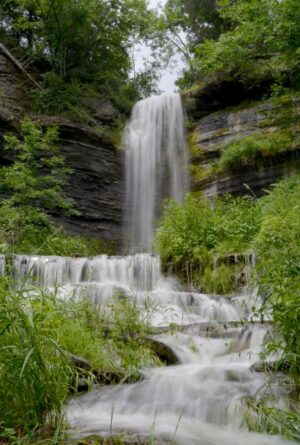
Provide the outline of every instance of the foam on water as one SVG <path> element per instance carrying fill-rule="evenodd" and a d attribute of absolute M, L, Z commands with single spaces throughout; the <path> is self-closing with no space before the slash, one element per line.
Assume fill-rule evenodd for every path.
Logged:
<path fill-rule="evenodd" d="M 183 444 L 216 445 L 285 444 L 284 440 L 274 437 L 248 433 L 244 420 L 247 409 L 246 397 L 271 396 L 273 405 L 284 407 L 287 389 L 276 381 L 267 383 L 267 377 L 262 373 L 255 373 L 250 369 L 252 364 L 259 360 L 259 355 L 264 349 L 265 338 L 270 330 L 270 324 L 244 323 L 253 317 L 251 308 L 256 300 L 248 297 L 221 297 L 183 291 L 175 280 L 161 276 L 159 258 L 148 253 L 124 257 L 69 258 L 37 256 L 33 257 L 19 256 L 14 258 L 15 276 L 20 286 L 26 279 L 31 286 L 40 285 L 50 288 L 60 285 L 59 294 L 61 298 L 85 298 L 102 305 L 110 301 L 117 291 L 133 299 L 155 326 L 167 326 L 171 322 L 182 326 L 182 332 L 166 332 L 155 336 L 156 340 L 167 345 L 178 358 L 179 365 L 143 370 L 144 380 L 136 383 L 102 387 L 82 396 L 70 400 L 67 407 L 67 415 L 71 433 L 78 437 L 94 433 L 104 435 L 126 433 L 137 440 L 154 437 L 161 441 Z"/>

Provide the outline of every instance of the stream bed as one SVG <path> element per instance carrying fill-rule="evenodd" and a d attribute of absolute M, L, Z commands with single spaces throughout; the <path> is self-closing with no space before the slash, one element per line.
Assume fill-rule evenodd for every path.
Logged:
<path fill-rule="evenodd" d="M 251 412 L 246 399 L 268 398 L 270 406 L 286 408 L 290 385 L 283 376 L 272 377 L 263 373 L 252 371 L 251 366 L 260 360 L 260 355 L 264 350 L 264 344 L 271 331 L 271 323 L 260 323 L 252 307 L 259 304 L 259 299 L 246 295 L 231 297 L 212 296 L 182 290 L 176 281 L 161 275 L 159 257 L 149 254 L 138 254 L 130 256 L 110 257 L 104 255 L 93 258 L 34 257 L 15 256 L 14 267 L 16 277 L 21 287 L 25 281 L 49 288 L 58 286 L 61 298 L 88 298 L 96 304 L 105 304 L 111 301 L 117 291 L 134 300 L 142 310 L 155 328 L 161 328 L 161 333 L 153 337 L 170 348 L 179 360 L 177 365 L 142 370 L 144 379 L 136 383 L 104 386 L 96 388 L 90 392 L 70 400 L 66 408 L 70 435 L 79 438 L 94 434 L 102 436 L 123 435 L 141 443 L 168 443 L 210 445 L 259 445 L 284 444 L 290 442 L 277 437 L 248 432 L 246 418 Z M 179 331 L 174 329 L 174 325 L 183 327 Z"/>

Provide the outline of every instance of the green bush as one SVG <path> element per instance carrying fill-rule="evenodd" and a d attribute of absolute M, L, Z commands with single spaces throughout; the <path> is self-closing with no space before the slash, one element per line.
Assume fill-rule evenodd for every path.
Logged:
<path fill-rule="evenodd" d="M 235 288 L 236 277 L 235 268 L 224 264 L 221 264 L 220 266 L 212 268 L 211 266 L 204 269 L 203 277 L 202 275 L 201 279 L 205 292 L 215 294 L 230 294 Z"/>
<path fill-rule="evenodd" d="M 253 199 L 249 198 L 235 198 L 228 196 L 216 199 L 213 208 L 207 199 L 203 198 L 198 199 L 192 195 L 187 195 L 181 206 L 173 201 L 168 202 L 163 213 L 161 224 L 157 230 L 154 244 L 157 252 L 161 255 L 162 262 L 165 268 L 170 268 L 189 281 L 192 280 L 205 291 L 210 292 L 213 286 L 225 293 L 234 290 L 234 281 L 231 273 L 227 268 L 214 271 L 214 264 L 217 258 L 222 255 L 244 252 L 251 249 L 251 242 L 259 228 L 260 220 L 260 212 Z M 220 283 L 212 284 L 213 278 Z"/>
<path fill-rule="evenodd" d="M 29 90 L 28 95 L 28 99 L 31 103 L 31 109 L 35 112 L 58 115 L 70 110 L 79 109 L 82 92 L 82 87 L 78 80 L 70 80 L 69 82 L 65 82 L 62 78 L 53 72 L 49 72 L 43 75 L 43 80 L 41 84 L 42 89 Z"/>
<path fill-rule="evenodd" d="M 217 235 L 214 228 L 210 222 L 213 216 L 213 213 L 208 202 L 204 200 L 199 201 L 191 195 L 187 195 L 182 206 L 172 200 L 168 202 L 164 210 L 161 224 L 156 233 L 155 244 L 156 248 L 161 256 L 162 262 L 165 263 L 172 261 L 174 265 L 179 264 L 194 256 L 195 252 L 201 246 L 213 248 L 217 241 Z"/>
<path fill-rule="evenodd" d="M 276 349 L 284 352 L 284 359 L 290 364 L 292 372 L 299 375 L 300 371 L 300 279 L 300 266 L 299 262 L 300 250 L 300 176 L 294 176 L 278 183 L 268 195 L 261 199 L 261 203 L 263 219 L 260 231 L 255 239 L 254 248 L 257 253 L 256 279 L 259 285 L 261 294 L 265 296 L 266 301 L 271 305 L 275 322 L 278 330 L 284 339 L 284 343 L 280 341 L 271 345 Z"/>
<path fill-rule="evenodd" d="M 58 134 L 58 129 L 55 127 L 49 127 L 44 131 L 40 125 L 25 117 L 21 124 L 20 133 L 20 138 L 12 134 L 7 134 L 4 136 L 5 144 L 4 148 L 12 155 L 13 161 L 12 165 L 0 167 L 0 190 L 5 196 L 3 203 L 17 209 L 22 206 L 31 207 L 40 211 L 59 209 L 68 212 L 71 210 L 71 203 L 64 197 L 63 190 L 66 183 L 66 179 L 71 170 L 65 166 L 64 158 L 60 154 L 57 146 Z"/>

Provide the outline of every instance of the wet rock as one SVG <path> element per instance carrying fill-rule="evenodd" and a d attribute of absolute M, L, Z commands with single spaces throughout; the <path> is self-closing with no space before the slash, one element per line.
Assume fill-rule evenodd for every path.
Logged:
<path fill-rule="evenodd" d="M 81 370 L 92 371 L 93 368 L 91 362 L 86 359 L 82 357 L 65 351 L 64 353 L 65 353 L 67 357 L 72 363 L 74 367 Z"/>
<path fill-rule="evenodd" d="M 232 337 L 236 337 L 238 331 L 242 331 L 246 329 L 251 326 L 263 326 L 267 329 L 273 325 L 272 321 L 261 322 L 257 321 L 249 322 L 241 322 L 237 321 L 229 322 L 221 322 L 213 321 L 211 322 L 206 322 L 196 323 L 185 325 L 181 325 L 173 324 L 169 326 L 159 327 L 152 330 L 153 334 L 157 335 L 170 332 L 180 332 L 191 335 L 198 335 L 200 336 L 207 335 L 213 338 L 224 337 L 228 338 Z"/>
<path fill-rule="evenodd" d="M 75 208 L 80 212 L 79 216 L 65 217 L 61 214 L 54 218 L 65 227 L 70 233 L 87 236 L 120 241 L 122 237 L 122 222 L 124 195 L 124 189 L 122 160 L 122 153 L 117 150 L 111 140 L 102 134 L 86 126 L 69 123 L 64 123 L 59 127 L 60 136 L 59 145 L 61 153 L 65 156 L 66 162 L 73 170 L 64 192 L 74 204 Z"/>
<path fill-rule="evenodd" d="M 0 119 L 3 117 L 7 122 L 12 121 L 18 117 L 22 114 L 22 107 L 20 106 L 20 102 L 22 95 L 22 86 L 20 85 L 21 75 L 7 58 L 1 53 L 0 54 Z"/>
<path fill-rule="evenodd" d="M 127 376 L 121 371 L 115 371 L 109 370 L 97 369 L 92 366 L 91 362 L 83 357 L 70 353 L 67 351 L 63 351 L 65 356 L 67 357 L 75 368 L 77 372 L 77 379 L 73 382 L 71 392 L 75 392 L 74 391 L 76 387 L 76 392 L 81 392 L 88 391 L 93 384 L 100 384 L 105 385 L 129 382 L 133 382 L 138 381 L 142 379 L 142 373 L 136 372 Z"/>
<path fill-rule="evenodd" d="M 87 96 L 83 98 L 83 104 L 87 107 L 89 111 L 89 115 L 99 124 L 104 124 L 102 125 L 110 124 L 114 125 L 115 120 L 121 116 L 112 104 L 110 100 L 101 97 L 93 96 Z"/>
<path fill-rule="evenodd" d="M 175 365 L 180 363 L 176 355 L 170 347 L 164 343 L 154 336 L 148 336 L 147 339 L 149 342 L 151 348 L 162 362 L 166 363 L 166 365 Z"/>

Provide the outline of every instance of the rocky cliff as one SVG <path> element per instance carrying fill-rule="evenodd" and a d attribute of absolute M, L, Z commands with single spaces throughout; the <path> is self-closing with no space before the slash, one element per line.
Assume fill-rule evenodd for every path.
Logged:
<path fill-rule="evenodd" d="M 239 194 L 253 193 L 257 196 L 261 195 L 264 189 L 282 177 L 287 176 L 300 171 L 300 152 L 299 131 L 300 99 L 298 95 L 294 97 L 286 96 L 280 100 L 274 101 L 270 99 L 254 101 L 262 92 L 261 90 L 253 91 L 245 91 L 232 85 L 231 95 L 229 91 L 230 87 L 226 84 L 224 92 L 220 86 L 214 89 L 199 89 L 183 97 L 190 122 L 190 138 L 193 187 L 194 191 L 203 191 L 206 196 L 211 197 L 217 194 L 221 195 L 226 193 Z M 245 154 L 240 150 L 242 158 L 238 164 L 220 168 L 220 159 L 226 150 L 235 143 L 237 147 L 245 141 L 249 141 L 249 137 L 258 138 L 260 142 L 268 141 L 271 137 L 276 140 L 277 136 L 288 130 L 296 133 L 290 137 L 289 147 L 277 147 L 277 151 L 273 150 L 256 157 L 247 160 Z"/>
<path fill-rule="evenodd" d="M 61 152 L 65 157 L 67 165 L 74 169 L 69 179 L 69 183 L 66 187 L 65 194 L 74 204 L 75 208 L 80 211 L 80 216 L 69 218 L 58 215 L 53 215 L 54 219 L 60 223 L 71 233 L 87 236 L 120 241 L 122 237 L 123 192 L 122 155 L 110 137 L 105 134 L 105 126 L 110 124 L 114 111 L 111 107 L 104 103 L 93 103 L 94 114 L 93 121 L 98 121 L 99 125 L 91 125 L 77 123 L 67 119 L 42 117 L 41 121 L 46 125 L 54 123 L 59 126 L 60 139 L 59 144 Z M 20 121 L 25 112 L 22 102 L 22 96 L 27 80 L 6 57 L 0 54 L 0 165 L 11 163 L 3 149 L 3 135 L 8 131 L 16 132 Z"/>

